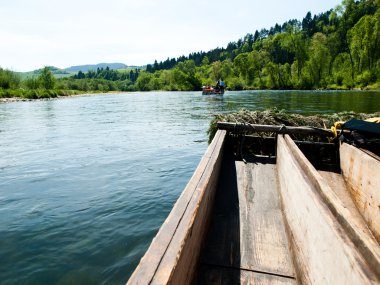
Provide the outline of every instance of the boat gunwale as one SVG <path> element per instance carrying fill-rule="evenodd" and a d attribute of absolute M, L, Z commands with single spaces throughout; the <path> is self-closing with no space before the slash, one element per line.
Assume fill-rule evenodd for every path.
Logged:
<path fill-rule="evenodd" d="M 341 153 L 340 158 L 340 162 L 342 171 L 342 175 L 346 183 L 347 188 L 351 195 L 357 208 L 366 222 L 368 226 L 372 231 L 378 243 L 380 242 L 380 195 L 378 191 L 379 190 L 380 182 L 376 181 L 372 181 L 371 177 L 376 176 L 376 171 L 380 165 L 380 158 L 375 154 L 364 149 L 358 148 L 349 144 L 342 142 L 340 146 Z M 380 264 L 379 262 L 378 267 L 380 272 Z"/>
<path fill-rule="evenodd" d="M 330 225 L 331 232 L 345 244 L 345 249 L 341 252 L 354 264 L 357 262 L 359 267 L 355 267 L 358 271 L 359 276 L 364 273 L 363 277 L 368 274 L 366 278 L 380 280 L 380 249 L 374 237 L 368 228 L 364 233 L 355 220 L 351 217 L 351 213 L 344 206 L 341 201 L 332 190 L 325 179 L 320 175 L 310 162 L 303 154 L 289 135 L 279 136 L 278 147 L 286 148 L 286 153 L 288 153 L 292 159 L 305 180 L 312 190 L 309 195 L 317 199 L 312 203 L 316 203 L 325 214 L 320 216 L 325 217 Z M 284 197 L 284 189 L 287 189 L 285 178 L 281 179 L 282 166 L 279 166 L 280 189 L 283 207 L 286 218 L 288 230 L 290 236 L 293 243 L 298 242 L 289 223 L 294 222 L 294 217 L 291 216 L 295 209 L 291 209 L 286 207 L 287 202 Z M 299 263 L 302 258 L 299 254 L 309 254 L 300 250 L 300 244 L 295 244 L 293 248 L 295 260 L 298 260 L 297 269 L 305 270 Z M 278 148 L 277 165 L 284 164 L 281 152 Z M 306 276 L 304 271 L 300 276 L 304 283 L 308 283 L 310 276 Z M 347 246 L 352 242 L 352 247 Z M 311 229 L 303 229 L 307 232 Z M 306 262 L 310 262 L 308 257 Z M 368 265 L 364 265 L 363 260 Z M 307 191 L 305 188 L 301 191 Z M 309 271 L 306 275 L 311 273 Z"/>
<path fill-rule="evenodd" d="M 220 121 L 216 123 L 219 130 L 226 130 L 230 132 L 238 133 L 253 132 L 270 132 L 280 134 L 289 134 L 310 135 L 314 135 L 331 137 L 334 136 L 333 132 L 329 129 L 323 129 L 314 127 L 304 126 L 297 126 L 275 125 L 252 124 L 248 123 L 240 123 L 224 122 Z"/>
<path fill-rule="evenodd" d="M 227 131 L 219 130 L 212 141 L 197 167 L 193 175 L 177 200 L 168 216 L 153 239 L 148 249 L 141 259 L 139 264 L 126 284 L 148 284 L 155 283 L 159 279 L 158 283 L 167 284 L 171 282 L 175 275 L 176 271 L 181 270 L 178 266 L 180 259 L 187 241 L 191 237 L 195 220 L 200 210 L 200 205 L 204 196 L 208 189 L 208 183 L 211 179 L 211 176 L 218 177 L 219 173 L 224 144 Z M 194 271 L 198 260 L 199 253 L 196 253 L 193 262 L 193 271 Z M 185 282 L 191 282 L 192 276 Z M 165 266 L 165 262 L 172 266 Z M 178 230 L 184 227 L 185 231 Z M 189 272 L 191 274 L 195 272 Z"/>
<path fill-rule="evenodd" d="M 230 134 L 234 134 L 237 129 L 230 129 L 231 125 L 239 125 L 231 123 L 228 129 L 218 130 L 192 177 L 178 199 L 169 215 L 161 227 L 127 284 L 189 284 L 193 280 L 203 241 L 202 231 L 207 231 L 198 227 L 207 227 L 206 220 L 200 216 L 208 213 L 212 198 L 206 195 L 215 195 L 215 189 L 210 191 L 209 187 L 216 188 L 225 141 Z M 290 129 L 283 130 L 283 126 L 269 126 L 275 128 L 274 132 L 278 134 L 276 144 L 277 153 L 281 144 L 287 156 L 292 162 L 310 189 L 303 190 L 308 192 L 315 211 L 319 211 L 327 225 L 324 229 L 332 239 L 324 242 L 338 245 L 338 254 L 344 261 L 345 265 L 338 265 L 335 272 L 340 272 L 346 268 L 347 262 L 353 266 L 352 271 L 349 275 L 367 284 L 369 280 L 380 280 L 380 249 L 370 230 L 364 232 L 356 219 L 351 219 L 352 215 L 327 182 L 304 155 L 290 135 L 282 133 Z M 328 270 L 320 277 L 316 277 L 317 271 L 310 265 L 317 265 L 320 270 L 328 266 L 314 254 L 312 264 L 307 259 L 305 264 L 305 256 L 296 255 L 310 254 L 296 244 L 292 248 L 298 278 L 305 283 L 320 280 L 339 280 L 332 273 L 335 269 Z M 289 219 L 283 196 L 282 183 L 288 184 L 292 182 L 281 181 L 279 190 L 288 233 L 293 243 L 297 241 L 290 224 L 295 222 Z M 320 135 L 328 133 L 328 130 L 309 128 L 303 134 L 309 134 L 310 129 L 315 134 Z M 268 125 L 252 125 L 255 126 L 264 126 L 265 130 L 254 128 L 250 125 L 250 131 L 259 132 L 266 132 Z M 326 259 L 335 260 L 334 252 L 326 254 Z M 239 124 L 243 128 L 238 129 L 238 133 L 244 131 L 245 124 Z M 296 127 L 295 130 L 304 129 L 304 127 Z M 194 235 L 199 238 L 194 240 L 191 235 Z M 289 176 L 281 179 L 289 180 Z M 201 244 L 194 244 L 195 240 Z M 306 244 L 306 249 L 311 246 Z M 304 242 L 302 238 L 298 242 Z M 279 157 L 280 161 L 285 159 Z M 187 257 L 190 261 L 186 261 Z M 305 270 L 302 266 L 306 266 Z"/>

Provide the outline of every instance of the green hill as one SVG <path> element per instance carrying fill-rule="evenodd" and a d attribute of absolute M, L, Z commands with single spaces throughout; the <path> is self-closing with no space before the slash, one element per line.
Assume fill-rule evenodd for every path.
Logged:
<path fill-rule="evenodd" d="M 100 63 L 98 64 L 93 64 L 83 65 L 73 66 L 63 69 L 66 71 L 72 73 L 76 73 L 80 71 L 85 72 L 91 71 L 95 71 L 98 69 L 106 69 L 107 67 L 112 70 L 127 70 L 139 68 L 144 68 L 140 66 L 131 66 L 121 63 Z"/>
<path fill-rule="evenodd" d="M 105 69 L 108 67 L 110 70 L 127 71 L 129 72 L 131 69 L 142 68 L 146 67 L 133 66 L 129 66 L 125 64 L 121 63 L 100 63 L 98 64 L 93 64 L 73 66 L 67 68 L 61 69 L 53 66 L 49 66 L 50 69 L 55 78 L 62 78 L 72 76 L 76 74 L 80 71 L 85 72 L 91 71 L 95 71 L 98 69 Z M 29 78 L 37 77 L 41 74 L 42 68 L 28 72 L 16 72 L 20 75 L 22 80 Z"/>
<path fill-rule="evenodd" d="M 75 73 L 80 71 L 84 72 L 91 71 L 96 71 L 99 67 L 99 69 L 103 68 L 104 69 L 108 67 L 113 70 L 122 69 L 124 69 L 128 67 L 128 66 L 122 63 L 101 63 L 97 64 L 92 64 L 73 66 L 63 69 L 66 71 Z"/>
<path fill-rule="evenodd" d="M 70 72 L 64 69 L 60 69 L 56 67 L 50 66 L 49 67 L 55 78 L 61 78 L 70 76 L 74 74 L 76 73 L 74 72 Z M 42 69 L 43 68 L 28 72 L 17 72 L 17 74 L 19 74 L 22 80 L 23 80 L 27 78 L 31 78 L 38 77 L 41 73 Z"/>

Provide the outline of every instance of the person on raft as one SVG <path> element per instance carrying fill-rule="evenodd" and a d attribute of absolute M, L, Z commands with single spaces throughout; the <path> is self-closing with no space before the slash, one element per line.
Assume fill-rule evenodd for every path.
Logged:
<path fill-rule="evenodd" d="M 222 92 L 224 91 L 225 87 L 225 81 L 224 83 L 223 79 L 221 79 L 217 82 L 219 82 L 220 88 Z"/>

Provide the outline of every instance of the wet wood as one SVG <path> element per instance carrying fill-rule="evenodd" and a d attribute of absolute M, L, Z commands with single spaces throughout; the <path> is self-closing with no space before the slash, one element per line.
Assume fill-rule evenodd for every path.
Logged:
<path fill-rule="evenodd" d="M 285 134 L 313 135 L 320 135 L 325 137 L 328 136 L 334 136 L 330 129 L 322 129 L 311 127 L 297 127 L 281 125 L 279 126 L 270 125 L 250 124 L 237 123 L 221 122 L 217 123 L 219 129 L 230 131 L 235 133 L 250 132 L 267 132 Z"/>
<path fill-rule="evenodd" d="M 379 177 L 380 161 L 374 156 L 372 156 L 350 145 L 343 143 L 340 147 L 340 160 L 342 173 L 356 205 L 375 236 L 378 242 L 380 242 L 380 175 Z"/>
<path fill-rule="evenodd" d="M 366 259 L 356 248 L 352 240 L 351 232 L 347 232 L 345 228 L 353 227 L 349 224 L 343 227 L 344 217 L 340 214 L 343 210 L 339 201 L 326 182 L 307 160 L 288 135 L 278 136 L 277 163 L 282 201 L 297 267 L 298 276 L 303 283 L 308 284 L 372 284 L 379 281 Z"/>
<path fill-rule="evenodd" d="M 208 219 L 207 214 L 212 209 L 213 191 L 220 166 L 222 153 L 226 131 L 218 131 L 208 149 L 197 168 L 193 176 L 177 201 L 168 217 L 163 224 L 147 251 L 129 280 L 127 284 L 188 284 L 191 282 L 197 261 L 205 230 L 208 225 Z M 189 255 L 183 258 L 184 253 Z"/>

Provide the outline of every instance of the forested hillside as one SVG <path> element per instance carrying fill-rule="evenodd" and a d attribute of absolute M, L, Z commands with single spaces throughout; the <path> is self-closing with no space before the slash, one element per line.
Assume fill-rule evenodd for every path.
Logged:
<path fill-rule="evenodd" d="M 218 78 L 223 78 L 231 89 L 256 89 L 260 88 L 281 89 L 347 88 L 366 87 L 379 88 L 380 72 L 380 18 L 379 1 L 371 0 L 354 1 L 350 0 L 344 0 L 340 6 L 321 14 L 312 16 L 310 12 L 301 20 L 291 20 L 282 24 L 276 24 L 270 29 L 263 29 L 247 35 L 236 42 L 229 43 L 226 48 L 218 48 L 208 52 L 200 52 L 191 54 L 187 57 L 182 57 L 148 65 L 146 73 L 142 73 L 137 81 L 137 88 L 145 90 L 159 89 L 178 90 L 188 90 L 197 89 L 203 84 L 213 84 Z"/>
<path fill-rule="evenodd" d="M 118 90 L 122 91 L 177 90 L 200 90 L 203 85 L 212 85 L 222 77 L 230 90 L 253 89 L 348 89 L 355 88 L 380 89 L 380 0 L 343 0 L 341 5 L 318 15 L 313 15 L 309 12 L 302 20 L 293 19 L 281 24 L 276 24 L 272 27 L 250 33 L 235 42 L 231 42 L 224 48 L 219 48 L 206 52 L 195 52 L 189 55 L 148 64 L 146 69 L 132 68 L 121 71 L 105 68 L 84 72 L 80 71 L 74 76 L 53 80 L 52 88 L 64 90 L 105 91 Z M 0 68 L 0 97 L 10 95 L 4 89 L 38 89 L 45 88 L 43 78 L 30 78 L 22 81 L 16 73 Z"/>

